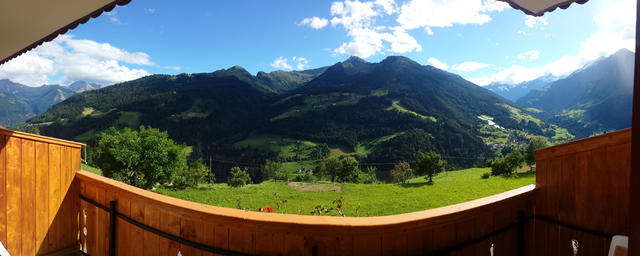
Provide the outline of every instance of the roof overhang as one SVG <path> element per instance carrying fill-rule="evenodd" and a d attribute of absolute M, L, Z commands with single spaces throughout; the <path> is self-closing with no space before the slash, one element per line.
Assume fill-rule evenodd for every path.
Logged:
<path fill-rule="evenodd" d="M 550 12 L 558 8 L 565 9 L 569 7 L 573 3 L 585 4 L 588 0 L 498 0 L 509 3 L 513 8 L 518 9 L 529 15 L 536 16 L 542 16 L 546 12 Z"/>
<path fill-rule="evenodd" d="M 9 0 L 7 1 L 0 1 L 0 65 L 11 59 L 20 55 L 36 47 L 44 42 L 52 40 L 59 35 L 66 33 L 69 29 L 73 29 L 79 25 L 87 22 L 91 18 L 99 17 L 103 12 L 111 11 L 116 5 L 126 5 L 131 0 Z"/>

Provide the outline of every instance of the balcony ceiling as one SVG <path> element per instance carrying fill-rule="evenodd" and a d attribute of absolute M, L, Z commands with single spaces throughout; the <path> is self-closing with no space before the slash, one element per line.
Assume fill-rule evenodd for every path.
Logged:
<path fill-rule="evenodd" d="M 11 0 L 7 1 L 0 1 L 0 64 L 1 64 L 31 49 L 36 47 L 44 42 L 53 40 L 57 36 L 86 22 L 91 18 L 97 17 L 104 12 L 110 11 L 117 5 L 122 5 L 126 4 L 131 0 Z"/>
<path fill-rule="evenodd" d="M 567 9 L 572 3 L 576 3 L 583 4 L 589 0 L 499 0 L 509 3 L 513 8 L 518 9 L 529 15 L 538 16 L 542 16 L 546 12 L 550 12 L 554 10 L 559 7 L 562 9 Z"/>

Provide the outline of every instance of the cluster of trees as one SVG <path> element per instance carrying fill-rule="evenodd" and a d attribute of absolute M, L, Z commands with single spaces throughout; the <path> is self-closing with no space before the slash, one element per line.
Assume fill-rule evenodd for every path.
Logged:
<path fill-rule="evenodd" d="M 491 173 L 493 176 L 502 175 L 511 175 L 526 162 L 532 172 L 533 169 L 533 164 L 535 164 L 535 156 L 534 154 L 535 150 L 542 148 L 547 146 L 547 140 L 543 137 L 533 137 L 528 145 L 524 150 L 524 154 L 518 149 L 513 150 L 505 156 L 494 159 L 491 164 Z"/>
<path fill-rule="evenodd" d="M 170 184 L 176 188 L 194 187 L 203 182 L 215 183 L 215 175 L 211 174 L 201 158 L 193 161 L 188 164 L 187 157 L 190 153 L 190 148 L 176 143 L 168 137 L 167 133 L 151 127 L 140 126 L 139 130 L 132 130 L 128 128 L 119 131 L 112 127 L 97 137 L 93 154 L 94 162 L 103 172 L 105 176 L 139 187 L 148 189 L 158 185 Z M 363 172 L 357 159 L 351 156 L 341 157 L 331 157 L 319 162 L 312 172 L 305 173 L 305 181 L 313 176 L 317 179 L 324 179 L 334 182 L 363 183 L 379 183 L 376 174 L 376 168 L 369 166 Z M 415 164 L 413 168 L 407 161 L 399 161 L 389 173 L 395 182 L 404 183 L 415 175 L 424 175 L 428 183 L 433 183 L 433 177 L 447 168 L 448 164 L 438 153 L 430 152 L 418 152 L 415 156 Z M 542 137 L 533 137 L 523 153 L 517 149 L 512 151 L 505 156 L 494 159 L 491 163 L 491 175 L 510 175 L 525 162 L 531 169 L 535 162 L 534 151 L 547 145 L 546 139 Z M 288 180 L 288 175 L 281 162 L 267 160 L 261 170 L 263 180 L 271 179 L 276 180 Z M 234 165 L 227 174 L 227 184 L 232 187 L 240 187 L 251 183 L 251 176 L 247 168 L 242 169 Z"/>
<path fill-rule="evenodd" d="M 126 128 L 121 131 L 117 130 L 113 127 L 98 135 L 92 154 L 93 163 L 100 168 L 105 176 L 140 188 L 149 189 L 159 185 L 170 185 L 174 188 L 194 187 L 201 183 L 207 182 L 211 183 L 215 182 L 215 177 L 209 170 L 201 158 L 188 163 L 187 158 L 190 153 L 190 148 L 185 145 L 178 144 L 169 138 L 167 133 L 151 127 L 140 126 L 138 131 Z"/>

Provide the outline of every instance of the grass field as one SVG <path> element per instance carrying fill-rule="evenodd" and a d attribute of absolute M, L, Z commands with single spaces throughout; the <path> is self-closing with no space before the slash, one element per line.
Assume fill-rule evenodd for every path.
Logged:
<path fill-rule="evenodd" d="M 332 203 L 336 198 L 344 197 L 344 208 L 347 216 L 356 216 L 355 209 L 360 204 L 359 216 L 376 216 L 396 214 L 417 211 L 459 203 L 495 194 L 535 183 L 535 174 L 531 173 L 520 174 L 516 177 L 509 178 L 503 177 L 491 177 L 487 179 L 481 179 L 481 175 L 486 172 L 490 172 L 490 168 L 474 168 L 440 174 L 434 178 L 434 183 L 430 185 L 425 183 L 425 179 L 421 177 L 410 180 L 408 184 L 401 185 L 395 184 L 379 184 L 375 185 L 355 184 L 342 184 L 320 183 L 313 186 L 302 184 L 297 184 L 309 190 L 300 190 L 283 181 L 274 182 L 268 181 L 261 184 L 248 185 L 241 188 L 231 188 L 224 184 L 203 185 L 198 188 L 176 191 L 160 188 L 156 192 L 170 196 L 192 201 L 219 206 L 236 208 L 238 204 L 238 198 L 243 209 L 255 211 L 261 207 L 272 206 L 277 212 L 274 193 L 279 193 L 281 200 L 288 200 L 286 212 L 309 215 L 311 210 L 317 205 L 323 204 L 327 209 L 333 207 Z M 330 215 L 336 215 L 334 210 Z M 280 211 L 284 212 L 283 206 Z"/>

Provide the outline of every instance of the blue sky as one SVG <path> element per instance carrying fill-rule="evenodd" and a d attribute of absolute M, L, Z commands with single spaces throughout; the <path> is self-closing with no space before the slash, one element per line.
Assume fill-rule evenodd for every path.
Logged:
<path fill-rule="evenodd" d="M 632 49 L 634 45 L 635 0 L 600 1 L 592 0 L 583 5 L 574 4 L 568 9 L 545 14 L 542 18 L 529 17 L 503 3 L 490 0 L 446 0 L 296 1 L 164 1 L 134 0 L 129 4 L 103 15 L 32 51 L 0 67 L 0 78 L 6 78 L 32 86 L 55 83 L 67 84 L 79 80 L 108 84 L 134 79 L 149 74 L 171 74 L 208 72 L 237 65 L 245 67 L 249 72 L 305 69 L 331 65 L 354 55 L 375 63 L 390 55 L 406 56 L 422 64 L 430 64 L 462 76 L 482 86 L 491 82 L 516 83 L 531 80 L 543 75 L 563 76 L 599 57 L 608 55 L 623 47 Z"/>

